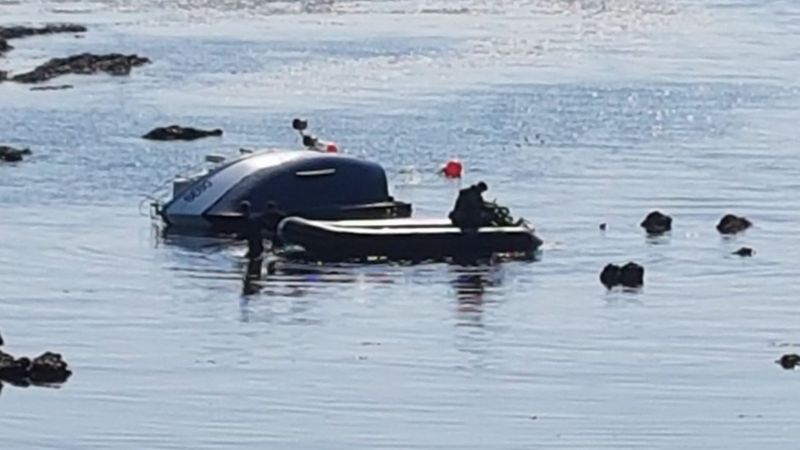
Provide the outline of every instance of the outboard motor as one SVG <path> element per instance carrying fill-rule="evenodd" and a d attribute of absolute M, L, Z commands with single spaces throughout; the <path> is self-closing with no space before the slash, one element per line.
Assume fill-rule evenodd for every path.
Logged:
<path fill-rule="evenodd" d="M 246 224 L 239 207 L 244 202 L 251 204 L 253 217 L 267 215 L 270 204 L 286 215 L 323 220 L 371 219 L 406 217 L 411 216 L 411 205 L 396 200 L 390 195 L 385 171 L 379 164 L 356 157 L 340 154 L 335 143 L 323 141 L 307 133 L 308 121 L 294 118 L 292 126 L 300 135 L 306 151 L 276 150 L 245 152 L 237 158 L 226 159 L 217 155 L 206 161 L 216 164 L 210 169 L 172 180 L 172 198 L 164 203 L 156 202 L 153 210 L 173 229 L 204 230 L 215 232 L 235 232 Z"/>

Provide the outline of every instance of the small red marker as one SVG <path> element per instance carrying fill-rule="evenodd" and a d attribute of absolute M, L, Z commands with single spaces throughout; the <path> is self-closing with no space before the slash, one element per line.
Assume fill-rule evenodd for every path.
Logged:
<path fill-rule="evenodd" d="M 441 171 L 445 177 L 450 178 L 461 178 L 463 171 L 463 166 L 461 162 L 457 159 L 451 159 L 442 167 Z"/>

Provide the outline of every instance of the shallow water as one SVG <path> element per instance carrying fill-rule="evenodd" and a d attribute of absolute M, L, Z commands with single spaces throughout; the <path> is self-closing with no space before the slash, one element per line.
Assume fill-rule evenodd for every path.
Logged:
<path fill-rule="evenodd" d="M 0 166 L 0 327 L 10 352 L 31 355 L 50 349 L 62 352 L 76 373 L 61 389 L 3 387 L 0 402 L 3 448 L 481 448 L 792 448 L 800 417 L 795 375 L 772 362 L 798 345 L 795 284 L 800 272 L 792 253 L 800 247 L 797 144 L 800 6 L 793 2 L 608 0 L 293 2 L 225 1 L 0 1 L 0 23 L 81 22 L 91 27 L 83 39 L 55 35 L 16 41 L 0 68 L 20 72 L 50 57 L 85 51 L 137 52 L 155 61 L 126 78 L 72 76 L 52 84 L 74 83 L 74 90 L 33 92 L 15 84 L 0 84 L 0 142 L 34 149 L 28 162 Z M 485 179 L 493 196 L 534 222 L 546 244 L 541 260 L 476 267 L 445 265 L 279 265 L 277 273 L 243 296 L 241 244 L 189 238 L 164 240 L 137 208 L 144 194 L 209 153 L 234 153 L 241 147 L 295 146 L 297 140 L 287 124 L 294 115 L 310 118 L 313 131 L 387 167 L 395 197 L 413 202 L 418 216 L 445 215 L 459 185 L 438 179 L 432 171 L 452 155 L 464 159 L 468 183 Z M 641 292 L 606 292 L 596 278 L 604 264 L 632 260 L 646 266 L 646 286 Z M 191 143 L 153 143 L 137 138 L 152 127 L 174 123 L 224 128 L 224 138 Z M 673 215 L 675 229 L 669 237 L 648 241 L 637 225 L 655 207 Z M 727 211 L 747 215 L 756 225 L 736 239 L 720 239 L 713 226 Z M 752 260 L 729 255 L 743 244 L 757 249 Z"/>

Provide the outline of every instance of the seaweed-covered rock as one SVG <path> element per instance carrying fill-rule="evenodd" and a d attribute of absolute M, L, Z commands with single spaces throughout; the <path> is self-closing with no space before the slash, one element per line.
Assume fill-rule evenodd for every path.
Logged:
<path fill-rule="evenodd" d="M 133 67 L 141 66 L 151 62 L 148 58 L 132 55 L 115 54 L 99 55 L 85 53 L 64 58 L 54 58 L 29 72 L 13 76 L 10 80 L 22 83 L 40 83 L 67 74 L 91 74 L 102 72 L 115 76 L 129 75 Z"/>
<path fill-rule="evenodd" d="M 748 219 L 731 214 L 727 214 L 721 219 L 716 228 L 722 234 L 735 234 L 743 231 L 749 228 L 753 224 Z"/>
<path fill-rule="evenodd" d="M 780 365 L 785 369 L 789 370 L 793 369 L 800 364 L 800 355 L 794 354 L 784 354 L 780 359 L 775 362 Z"/>
<path fill-rule="evenodd" d="M 29 370 L 28 377 L 32 382 L 39 383 L 63 383 L 70 377 L 72 373 L 69 369 L 67 364 L 62 358 L 61 354 L 47 352 L 32 360 Z"/>
<path fill-rule="evenodd" d="M 620 272 L 620 267 L 614 264 L 607 264 L 602 271 L 600 275 L 600 281 L 606 288 L 611 289 L 619 284 Z"/>
<path fill-rule="evenodd" d="M 24 156 L 30 155 L 32 152 L 28 149 L 16 149 L 11 147 L 5 146 L 0 146 L 0 162 L 17 162 L 22 160 Z"/>
<path fill-rule="evenodd" d="M 671 230 L 672 217 L 664 214 L 659 211 L 651 211 L 639 225 L 644 228 L 648 234 L 655 235 L 659 235 Z"/>
<path fill-rule="evenodd" d="M 0 351 L 0 379 L 12 382 L 23 382 L 27 377 L 30 364 L 30 360 L 24 357 L 17 359 L 11 355 Z"/>
<path fill-rule="evenodd" d="M 636 288 L 641 287 L 644 283 L 644 268 L 640 265 L 633 262 L 630 262 L 620 268 L 620 274 L 619 281 L 621 285 L 625 287 Z"/>
<path fill-rule="evenodd" d="M 22 26 L 0 27 L 0 38 L 5 39 L 14 39 L 31 36 L 40 35 L 62 33 L 82 33 L 88 31 L 85 26 L 74 24 L 49 24 L 42 27 L 28 27 Z"/>
<path fill-rule="evenodd" d="M 743 257 L 749 257 L 753 256 L 754 252 L 753 248 L 747 247 L 742 247 L 737 250 L 737 251 L 733 252 L 734 255 L 737 255 Z"/>
<path fill-rule="evenodd" d="M 162 141 L 183 140 L 189 141 L 212 136 L 222 136 L 223 132 L 221 129 L 207 130 L 203 130 L 190 127 L 184 127 L 177 125 L 173 125 L 165 127 L 157 127 L 141 137 L 145 139 Z"/>

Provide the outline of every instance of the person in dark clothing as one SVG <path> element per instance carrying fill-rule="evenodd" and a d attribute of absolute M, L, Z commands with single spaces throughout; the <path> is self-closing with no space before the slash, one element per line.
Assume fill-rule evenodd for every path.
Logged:
<path fill-rule="evenodd" d="M 461 190 L 455 204 L 453 211 L 450 212 L 449 217 L 454 226 L 464 229 L 475 229 L 481 227 L 490 225 L 492 221 L 491 211 L 488 210 L 482 195 L 488 188 L 483 181 Z"/>

